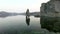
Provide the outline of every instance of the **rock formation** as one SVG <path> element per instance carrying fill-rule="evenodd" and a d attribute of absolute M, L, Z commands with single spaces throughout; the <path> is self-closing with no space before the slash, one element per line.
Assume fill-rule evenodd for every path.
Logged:
<path fill-rule="evenodd" d="M 60 32 L 60 0 L 50 0 L 49 2 L 45 3 L 42 4 L 40 14 L 41 16 L 45 16 L 44 17 L 40 17 L 40 20 L 41 28 L 44 28 L 52 32 Z M 58 19 L 58 17 L 59 17 L 59 18 Z"/>
<path fill-rule="evenodd" d="M 53 17 L 60 17 L 60 0 L 50 0 L 50 1 L 46 3 L 42 3 L 42 6 L 40 8 L 40 15 L 42 16 Z"/>

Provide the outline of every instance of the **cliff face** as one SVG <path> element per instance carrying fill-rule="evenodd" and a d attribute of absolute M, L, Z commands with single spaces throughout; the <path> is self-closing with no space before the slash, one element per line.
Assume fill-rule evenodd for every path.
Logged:
<path fill-rule="evenodd" d="M 42 4 L 40 14 L 41 16 L 45 16 L 44 17 L 40 17 L 40 20 L 41 28 L 44 28 L 48 30 L 49 31 L 53 32 L 57 33 L 55 32 L 60 32 L 60 4 L 60 0 L 50 0 L 49 2 L 45 3 Z M 57 18 L 58 16 L 59 18 Z"/>
<path fill-rule="evenodd" d="M 50 1 L 46 3 L 42 3 L 42 6 L 40 8 L 40 15 L 42 16 L 53 17 L 60 17 L 60 0 L 50 0 Z"/>

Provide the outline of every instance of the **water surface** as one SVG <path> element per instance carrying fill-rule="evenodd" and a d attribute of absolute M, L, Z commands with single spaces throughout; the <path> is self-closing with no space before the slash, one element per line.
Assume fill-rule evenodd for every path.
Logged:
<path fill-rule="evenodd" d="M 26 16 L 19 15 L 21 16 L 11 16 L 3 18 L 0 18 L 0 34 L 56 34 L 54 32 L 50 32 L 46 29 L 41 28 L 40 19 L 41 18 L 37 18 L 33 16 L 28 17 L 30 18 L 26 18 Z"/>

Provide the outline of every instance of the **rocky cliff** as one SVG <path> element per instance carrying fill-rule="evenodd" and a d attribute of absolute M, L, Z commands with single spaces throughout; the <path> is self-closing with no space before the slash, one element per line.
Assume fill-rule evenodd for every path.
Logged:
<path fill-rule="evenodd" d="M 55 33 L 59 32 L 59 34 L 60 34 L 60 0 L 50 0 L 50 1 L 46 3 L 42 3 L 40 14 L 41 16 L 45 16 L 44 17 L 40 17 L 40 20 L 41 28 L 45 28 L 46 29 L 50 32 L 55 32 Z M 59 18 L 58 19 L 58 17 L 59 17 Z"/>
<path fill-rule="evenodd" d="M 60 17 L 60 0 L 50 0 L 50 1 L 46 3 L 42 3 L 42 6 L 40 8 L 40 15 L 42 16 L 53 17 Z"/>

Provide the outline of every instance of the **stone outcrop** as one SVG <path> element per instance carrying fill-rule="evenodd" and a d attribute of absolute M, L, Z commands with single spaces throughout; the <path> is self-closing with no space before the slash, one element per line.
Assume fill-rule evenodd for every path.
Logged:
<path fill-rule="evenodd" d="M 54 33 L 59 32 L 60 32 L 60 0 L 50 0 L 49 2 L 45 3 L 42 4 L 40 14 L 41 16 L 45 16 L 44 17 L 40 17 L 40 20 L 41 28 L 44 28 L 51 32 L 56 32 Z"/>
<path fill-rule="evenodd" d="M 42 3 L 42 6 L 40 8 L 40 15 L 42 16 L 53 17 L 60 17 L 60 0 L 50 0 L 50 1 L 46 3 Z"/>

